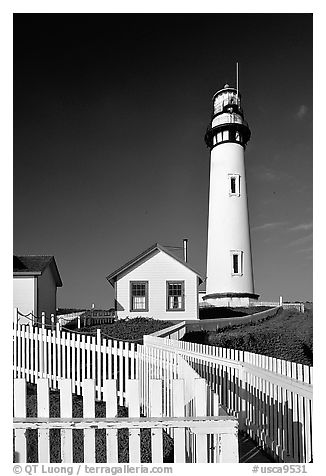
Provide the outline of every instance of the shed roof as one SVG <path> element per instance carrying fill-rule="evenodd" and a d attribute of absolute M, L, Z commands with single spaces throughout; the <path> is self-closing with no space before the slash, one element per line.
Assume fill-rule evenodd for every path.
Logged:
<path fill-rule="evenodd" d="M 200 283 L 204 281 L 203 280 L 200 274 L 186 262 L 177 256 L 172 253 L 166 248 L 158 243 L 155 243 L 144 251 L 131 260 L 126 263 L 122 266 L 117 269 L 105 278 L 114 286 L 115 279 L 118 275 L 124 272 L 128 271 L 129 268 L 140 265 L 143 259 L 145 258 L 149 259 L 156 251 L 161 251 L 165 253 L 192 271 L 198 276 Z"/>
<path fill-rule="evenodd" d="M 57 287 L 61 287 L 62 283 L 58 269 L 55 261 L 54 256 L 46 255 L 13 255 L 13 272 L 14 276 L 29 276 L 27 275 L 36 276 L 41 275 L 48 266 L 51 268 Z"/>

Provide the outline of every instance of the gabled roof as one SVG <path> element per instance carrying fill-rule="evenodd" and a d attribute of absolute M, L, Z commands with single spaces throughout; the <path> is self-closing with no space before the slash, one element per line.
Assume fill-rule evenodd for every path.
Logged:
<path fill-rule="evenodd" d="M 184 266 L 192 271 L 198 276 L 201 284 L 203 280 L 200 274 L 187 263 L 172 253 L 166 248 L 158 243 L 156 243 L 138 255 L 133 259 L 129 261 L 106 277 L 106 278 L 113 286 L 116 277 L 120 274 L 126 271 L 131 267 L 137 266 L 138 262 L 139 266 L 144 258 L 148 258 L 156 252 L 161 251 L 165 253 L 180 263 Z"/>
<path fill-rule="evenodd" d="M 26 275 L 35 276 L 41 275 L 47 267 L 50 266 L 56 283 L 57 287 L 61 287 L 62 283 L 58 269 L 55 260 L 53 256 L 45 255 L 13 255 L 13 272 L 14 276 L 28 276 Z"/>

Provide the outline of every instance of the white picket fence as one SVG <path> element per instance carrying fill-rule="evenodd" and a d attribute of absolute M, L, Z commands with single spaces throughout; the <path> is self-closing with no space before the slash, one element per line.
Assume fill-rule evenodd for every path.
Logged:
<path fill-rule="evenodd" d="M 27 382 L 34 383 L 40 378 L 48 378 L 52 389 L 57 389 L 60 378 L 71 379 L 74 393 L 78 395 L 83 395 L 83 380 L 88 379 L 95 379 L 96 395 L 100 401 L 103 393 L 103 380 L 108 379 L 117 379 L 119 405 L 125 405 L 126 380 L 138 378 L 137 348 L 135 343 L 107 339 L 102 337 L 99 329 L 95 336 L 61 330 L 58 323 L 55 330 L 24 325 L 14 323 L 13 360 L 14 378 L 25 378 Z"/>
<path fill-rule="evenodd" d="M 184 380 L 185 414 L 188 418 L 196 415 L 195 404 L 198 378 L 204 378 L 211 391 L 206 389 L 209 405 L 208 414 L 216 415 L 217 408 L 225 408 L 229 415 L 239 419 L 240 427 L 278 462 L 308 462 L 312 460 L 312 368 L 283 360 L 240 351 L 184 342 L 178 340 L 185 330 L 184 322 L 163 331 L 167 337 L 144 336 L 144 345 L 104 338 L 98 330 L 96 337 L 61 330 L 58 324 L 54 330 L 18 324 L 14 322 L 13 357 L 14 378 L 23 379 L 31 383 L 37 383 L 38 379 L 48 379 L 50 388 L 57 390 L 62 379 L 70 379 L 74 394 L 85 396 L 85 381 L 94 380 L 96 399 L 104 400 L 105 381 L 114 379 L 117 383 L 118 405 L 127 405 L 127 382 L 131 379 L 140 379 L 140 408 L 144 415 L 150 416 L 150 383 L 152 379 L 162 380 L 162 414 L 164 418 L 173 418 L 173 382 L 177 379 Z M 208 445 L 214 446 L 211 440 Z"/>
<path fill-rule="evenodd" d="M 286 462 L 310 462 L 312 458 L 312 390 L 313 384 L 312 367 L 252 353 L 223 348 L 149 336 L 144 336 L 144 346 L 163 356 L 171 353 L 187 362 L 209 385 L 219 397 L 221 403 L 229 413 L 239 418 L 240 429 L 245 430 L 252 439 L 272 456 L 275 461 Z"/>
<path fill-rule="evenodd" d="M 83 429 L 83 455 L 81 460 L 88 463 L 96 462 L 96 430 L 106 430 L 105 443 L 106 462 L 111 463 L 124 462 L 141 463 L 141 429 L 151 429 L 151 462 L 156 463 L 164 462 L 163 431 L 168 432 L 173 436 L 173 462 L 209 463 L 238 462 L 237 419 L 226 415 L 215 415 L 207 405 L 207 386 L 204 379 L 197 379 L 196 401 L 194 405 L 195 413 L 189 418 L 185 412 L 184 380 L 172 380 L 172 416 L 163 418 L 163 403 L 162 380 L 152 378 L 149 383 L 149 417 L 140 417 L 140 385 L 138 380 L 127 380 L 126 389 L 126 401 L 128 408 L 128 418 L 117 418 L 117 405 L 116 380 L 103 380 L 103 397 L 106 404 L 106 418 L 95 418 L 96 380 L 88 379 L 83 380 L 83 418 L 73 418 L 73 385 L 71 379 L 62 379 L 58 381 L 60 392 L 60 418 L 50 418 L 49 380 L 45 378 L 37 379 L 37 417 L 26 418 L 26 380 L 19 378 L 14 380 L 14 440 L 15 462 L 21 463 L 28 462 L 47 463 L 54 460 L 51 456 L 50 430 L 60 430 L 60 463 L 74 463 L 73 451 L 74 431 Z M 129 429 L 129 461 L 119 461 L 118 446 L 118 431 L 125 428 Z M 35 462 L 28 459 L 28 440 L 32 436 L 25 430 L 37 430 L 37 457 Z"/>

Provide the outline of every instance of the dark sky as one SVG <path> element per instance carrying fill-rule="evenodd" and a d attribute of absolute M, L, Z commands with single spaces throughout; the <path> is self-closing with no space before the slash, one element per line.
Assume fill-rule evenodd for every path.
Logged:
<path fill-rule="evenodd" d="M 14 14 L 14 253 L 19 254 L 54 254 L 64 284 L 58 294 L 58 306 L 83 307 L 95 303 L 97 307 L 110 307 L 113 303 L 112 288 L 104 277 L 154 243 L 175 246 L 181 245 L 183 238 L 189 238 L 189 262 L 205 276 L 206 257 L 209 169 L 209 151 L 204 144 L 204 134 L 210 119 L 212 95 L 227 82 L 235 86 L 235 61 L 240 63 L 240 86 L 246 118 L 253 134 L 246 150 L 246 166 L 255 286 L 262 299 L 276 299 L 282 294 L 286 300 L 312 300 L 312 14 Z"/>

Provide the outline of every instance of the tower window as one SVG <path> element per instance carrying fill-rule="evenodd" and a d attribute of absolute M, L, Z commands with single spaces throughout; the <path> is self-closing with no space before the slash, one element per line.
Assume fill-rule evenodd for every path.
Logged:
<path fill-rule="evenodd" d="M 231 141 L 235 141 L 236 139 L 236 132 L 234 130 L 230 130 L 229 133 L 229 140 Z"/>
<path fill-rule="evenodd" d="M 130 281 L 130 311 L 148 311 L 148 281 Z"/>
<path fill-rule="evenodd" d="M 231 274 L 234 276 L 241 276 L 243 273 L 243 251 L 233 250 L 231 252 Z"/>
<path fill-rule="evenodd" d="M 235 177 L 231 177 L 231 193 L 234 194 L 236 193 L 236 179 Z"/>
<path fill-rule="evenodd" d="M 229 195 L 232 196 L 240 196 L 240 175 L 238 174 L 229 174 Z"/>
<path fill-rule="evenodd" d="M 184 281 L 167 281 L 167 311 L 185 311 L 184 292 Z"/>

